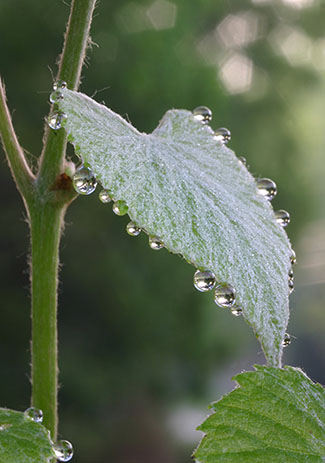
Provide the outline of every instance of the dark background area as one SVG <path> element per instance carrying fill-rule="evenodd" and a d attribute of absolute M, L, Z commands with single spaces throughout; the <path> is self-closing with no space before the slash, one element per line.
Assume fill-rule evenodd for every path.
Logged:
<path fill-rule="evenodd" d="M 295 268 L 295 291 L 291 297 L 291 318 L 288 330 L 294 338 L 284 355 L 284 363 L 300 366 L 315 380 L 325 384 L 324 339 L 325 255 L 324 118 L 325 96 L 325 3 L 317 0 L 240 0 L 235 1 L 189 0 L 102 1 L 97 6 L 91 34 L 93 42 L 83 73 L 81 90 L 126 117 L 141 131 L 152 132 L 166 110 L 172 107 L 190 109 L 206 104 L 213 112 L 212 127 L 227 126 L 233 133 L 229 146 L 240 156 L 245 156 L 253 175 L 272 178 L 278 184 L 278 196 L 272 201 L 275 209 L 283 208 L 291 212 L 292 221 L 287 230 L 299 260 Z M 196 292 L 192 284 L 194 268 L 165 250 L 155 253 L 148 246 L 146 236 L 131 238 L 125 232 L 127 217 L 116 217 L 98 198 L 98 190 L 91 196 L 78 198 L 69 209 L 62 241 L 59 307 L 60 391 L 60 434 L 75 446 L 74 463 L 112 462 L 117 463 L 174 463 L 190 461 L 190 454 L 201 436 L 195 429 L 207 414 L 207 405 L 232 388 L 231 376 L 258 363 L 264 363 L 264 357 L 252 331 L 243 320 L 215 306 L 210 295 Z M 31 161 L 36 165 L 41 148 L 44 119 L 49 109 L 48 99 L 70 6 L 59 0 L 0 1 L 0 74 L 4 80 L 17 134 Z M 1 150 L 0 188 L 1 224 L 0 399 L 1 406 L 22 410 L 29 406 L 30 308 L 28 265 L 29 241 L 24 209 Z"/>

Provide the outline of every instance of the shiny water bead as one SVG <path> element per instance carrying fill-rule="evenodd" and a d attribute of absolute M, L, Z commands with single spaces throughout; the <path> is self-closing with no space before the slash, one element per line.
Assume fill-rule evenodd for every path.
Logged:
<path fill-rule="evenodd" d="M 125 201 L 121 200 L 117 200 L 119 201 L 114 202 L 113 207 L 112 209 L 115 214 L 119 216 L 123 216 L 127 214 L 128 210 L 128 207 Z"/>
<path fill-rule="evenodd" d="M 67 83 L 65 81 L 61 80 L 54 82 L 53 87 L 53 91 L 58 91 L 56 90 L 67 88 Z"/>
<path fill-rule="evenodd" d="M 245 157 L 239 157 L 238 159 L 242 164 L 246 166 L 247 165 L 247 161 Z"/>
<path fill-rule="evenodd" d="M 163 248 L 164 247 L 164 243 L 163 242 L 160 238 L 153 236 L 149 236 L 149 246 L 154 250 L 159 250 Z"/>
<path fill-rule="evenodd" d="M 284 347 L 288 346 L 291 342 L 291 338 L 289 334 L 287 333 L 286 332 L 282 341 L 282 346 Z"/>
<path fill-rule="evenodd" d="M 232 308 L 231 306 L 231 311 L 232 315 L 237 316 L 235 317 L 240 316 L 241 316 L 243 312 L 242 313 L 242 309 L 239 306 L 235 305 Z"/>
<path fill-rule="evenodd" d="M 293 279 L 289 279 L 288 281 L 289 293 L 290 295 L 294 290 L 294 281 Z"/>
<path fill-rule="evenodd" d="M 73 186 L 77 193 L 84 195 L 88 195 L 94 192 L 97 186 L 97 182 L 94 174 L 90 168 L 90 167 L 83 165 L 78 168 L 73 176 Z"/>
<path fill-rule="evenodd" d="M 99 200 L 103 203 L 109 203 L 111 200 L 111 198 L 109 194 L 109 191 L 105 189 L 102 189 L 99 194 Z"/>
<path fill-rule="evenodd" d="M 41 423 L 43 419 L 43 414 L 42 410 L 38 409 L 34 407 L 29 407 L 31 408 L 26 409 L 24 413 L 24 417 L 27 419 L 28 419 L 37 423 Z"/>
<path fill-rule="evenodd" d="M 230 141 L 231 137 L 231 132 L 226 128 L 221 128 L 223 127 L 219 128 L 214 132 L 214 137 L 216 141 L 223 143 L 221 144 L 226 144 Z"/>
<path fill-rule="evenodd" d="M 292 250 L 292 253 L 290 259 L 292 265 L 293 265 L 295 264 L 297 260 L 296 258 L 296 254 L 294 250 Z"/>
<path fill-rule="evenodd" d="M 63 99 L 63 95 L 61 91 L 57 90 L 51 93 L 49 99 L 51 103 L 55 103 Z"/>
<path fill-rule="evenodd" d="M 61 462 L 66 462 L 71 460 L 73 456 L 74 452 L 72 444 L 68 441 L 64 440 L 61 440 L 54 444 L 52 448 L 54 452 L 56 458 Z"/>
<path fill-rule="evenodd" d="M 203 271 L 197 270 L 194 275 L 193 281 L 195 288 L 201 292 L 205 292 L 211 290 L 212 290 L 216 283 L 216 279 L 214 273 L 211 271 L 207 270 Z"/>
<path fill-rule="evenodd" d="M 290 269 L 288 273 L 288 278 L 289 280 L 293 280 L 294 278 L 294 274 L 292 269 Z"/>
<path fill-rule="evenodd" d="M 286 227 L 290 222 L 290 215 L 287 211 L 283 210 L 279 210 L 275 212 L 275 218 L 277 223 L 282 227 Z"/>
<path fill-rule="evenodd" d="M 195 119 L 203 123 L 204 124 L 208 124 L 212 119 L 212 113 L 210 109 L 205 106 L 199 106 L 193 110 L 193 115 Z"/>
<path fill-rule="evenodd" d="M 50 128 L 54 130 L 58 130 L 63 126 L 65 121 L 66 121 L 67 117 L 65 113 L 59 111 L 55 111 L 48 116 L 48 124 Z"/>
<path fill-rule="evenodd" d="M 270 179 L 267 178 L 257 179 L 257 189 L 259 194 L 264 197 L 268 200 L 270 201 L 276 196 L 277 192 L 277 187 L 275 183 L 275 182 Z"/>
<path fill-rule="evenodd" d="M 131 236 L 138 236 L 141 232 L 141 228 L 136 225 L 133 221 L 132 221 L 127 224 L 126 229 L 127 233 Z"/>
<path fill-rule="evenodd" d="M 220 284 L 216 287 L 215 292 L 215 303 L 220 307 L 230 308 L 230 307 L 234 306 L 235 302 L 235 291 L 233 287 L 231 285 L 227 284 Z"/>

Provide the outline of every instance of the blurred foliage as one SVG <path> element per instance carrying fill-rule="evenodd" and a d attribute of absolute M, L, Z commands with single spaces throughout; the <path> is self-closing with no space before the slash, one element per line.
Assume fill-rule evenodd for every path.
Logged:
<path fill-rule="evenodd" d="M 317 267 L 317 280 L 308 280 L 308 265 L 303 266 L 304 257 L 299 258 L 299 244 L 306 224 L 321 223 L 309 244 L 302 242 L 301 249 L 308 256 L 312 247 L 317 258 L 325 253 L 320 243 L 324 235 L 324 132 L 325 3 L 308 0 L 240 0 L 229 2 L 174 0 L 118 1 L 98 2 L 92 28 L 93 45 L 89 51 L 81 89 L 129 119 L 140 130 L 149 132 L 156 126 L 166 110 L 172 107 L 190 109 L 202 104 L 210 107 L 214 115 L 212 127 L 227 126 L 234 136 L 229 145 L 238 155 L 246 157 L 252 174 L 275 179 L 279 192 L 272 205 L 291 211 L 292 219 L 288 232 L 294 246 L 298 245 L 297 289 L 292 298 L 292 333 L 300 337 L 288 350 L 285 361 L 305 368 L 312 378 L 324 383 L 324 267 Z M 131 238 L 123 232 L 128 219 L 111 214 L 110 207 L 99 203 L 96 192 L 92 197 L 77 199 L 68 211 L 61 249 L 62 268 L 59 301 L 61 434 L 76 446 L 75 462 L 168 462 L 186 461 L 194 444 L 178 438 L 169 425 L 170 411 L 184 404 L 192 411 L 200 403 L 202 408 L 230 388 L 229 377 L 241 369 L 264 361 L 254 335 L 242 319 L 232 317 L 226 310 L 216 309 L 210 295 L 197 293 L 192 286 L 193 268 L 165 251 L 155 253 L 150 250 L 145 237 Z M 61 0 L 2 1 L 0 5 L 0 73 L 5 81 L 16 132 L 34 165 L 40 152 L 44 118 L 49 108 L 48 98 L 70 7 Z M 24 410 L 29 404 L 29 342 L 30 334 L 28 262 L 28 230 L 22 204 L 4 161 L 0 174 L 2 210 L 1 245 L 1 321 L 0 326 L 2 378 L 0 389 L 1 405 Z M 246 89 L 238 91 L 241 81 L 246 75 Z"/>

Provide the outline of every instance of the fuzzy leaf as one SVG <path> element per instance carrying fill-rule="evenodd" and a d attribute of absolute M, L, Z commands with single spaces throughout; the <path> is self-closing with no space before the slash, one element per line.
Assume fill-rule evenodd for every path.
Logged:
<path fill-rule="evenodd" d="M 89 163 L 102 185 L 111 191 L 114 200 L 122 200 L 127 203 L 129 216 L 150 235 L 159 236 L 170 252 L 179 254 L 198 268 L 213 270 L 219 282 L 228 282 L 236 289 L 238 302 L 248 323 L 252 326 L 261 343 L 269 363 L 274 366 L 281 365 L 282 341 L 288 321 L 288 273 L 290 266 L 291 247 L 285 232 L 275 221 L 274 212 L 268 201 L 256 193 L 256 181 L 231 150 L 215 140 L 212 129 L 196 120 L 190 111 L 182 110 L 169 110 L 152 134 L 141 134 L 121 117 L 83 94 L 61 89 L 64 97 L 59 103 L 59 107 L 67 116 L 65 126 L 69 139 L 84 162 Z"/>
<path fill-rule="evenodd" d="M 3 408 L 0 408 L 0 463 L 47 463 L 53 459 L 54 455 L 52 448 L 49 431 L 44 426 L 29 419 L 24 417 L 24 413 Z"/>
<path fill-rule="evenodd" d="M 214 412 L 198 429 L 206 433 L 194 454 L 195 462 L 204 463 L 320 463 L 325 461 L 325 392 L 322 386 L 314 383 L 298 368 L 288 367 L 281 369 L 260 366 L 256 366 L 256 371 L 239 374 L 234 378 L 240 386 L 217 402 L 211 405 Z"/>

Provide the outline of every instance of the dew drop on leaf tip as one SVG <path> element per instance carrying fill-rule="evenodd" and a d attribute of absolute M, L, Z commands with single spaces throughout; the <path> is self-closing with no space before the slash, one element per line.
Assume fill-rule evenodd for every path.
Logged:
<path fill-rule="evenodd" d="M 109 203 L 111 200 L 111 198 L 108 190 L 104 189 L 102 189 L 99 194 L 99 200 L 103 203 Z"/>
<path fill-rule="evenodd" d="M 72 444 L 68 441 L 64 440 L 61 440 L 54 444 L 52 448 L 56 458 L 61 462 L 65 462 L 70 461 L 73 456 L 74 452 Z"/>
<path fill-rule="evenodd" d="M 223 144 L 227 144 L 231 139 L 231 133 L 229 129 L 221 127 L 222 128 L 218 128 L 214 133 L 214 139 L 219 142 Z"/>
<path fill-rule="evenodd" d="M 230 308 L 234 306 L 236 301 L 236 297 L 235 290 L 231 285 L 227 284 L 223 283 L 225 284 L 220 284 L 216 287 L 215 292 L 215 303 L 220 307 L 226 308 Z"/>
<path fill-rule="evenodd" d="M 127 214 L 128 210 L 128 207 L 125 201 L 121 200 L 117 200 L 119 201 L 114 202 L 112 209 L 115 214 L 119 216 L 123 216 Z"/>
<path fill-rule="evenodd" d="M 67 116 L 64 112 L 58 111 L 53 111 L 48 117 L 48 124 L 50 128 L 54 130 L 58 130 L 62 127 L 63 127 L 65 122 L 67 118 Z"/>
<path fill-rule="evenodd" d="M 126 229 L 127 233 L 131 236 L 138 236 L 141 232 L 141 228 L 136 225 L 135 222 L 132 221 L 127 224 Z"/>
<path fill-rule="evenodd" d="M 282 227 L 286 227 L 290 222 L 290 215 L 287 211 L 283 210 L 279 210 L 275 212 L 275 218 L 277 223 Z"/>
<path fill-rule="evenodd" d="M 97 186 L 97 181 L 94 174 L 91 169 L 91 168 L 85 165 L 81 165 L 76 171 L 73 177 L 73 185 L 76 192 L 83 195 L 88 195 L 94 192 Z"/>
<path fill-rule="evenodd" d="M 215 276 L 213 272 L 208 270 L 200 271 L 202 270 L 197 270 L 194 275 L 193 282 L 196 289 L 201 292 L 205 292 L 211 290 L 212 290 L 216 283 L 216 280 Z"/>
<path fill-rule="evenodd" d="M 42 410 L 38 409 L 34 407 L 30 407 L 24 411 L 24 415 L 25 419 L 30 420 L 37 423 L 41 423 L 43 420 L 43 414 Z"/>
<path fill-rule="evenodd" d="M 266 198 L 266 199 L 270 201 L 276 196 L 277 192 L 277 187 L 275 183 L 275 182 L 270 179 L 266 178 L 262 178 L 257 180 L 257 190 L 260 195 Z"/>
<path fill-rule="evenodd" d="M 154 250 L 159 250 L 163 248 L 164 247 L 164 243 L 163 242 L 160 238 L 153 236 L 149 236 L 149 246 Z"/>
<path fill-rule="evenodd" d="M 208 124 L 212 119 L 212 112 L 208 107 L 204 106 L 200 106 L 196 108 L 192 112 L 195 119 L 203 123 L 204 124 Z"/>

